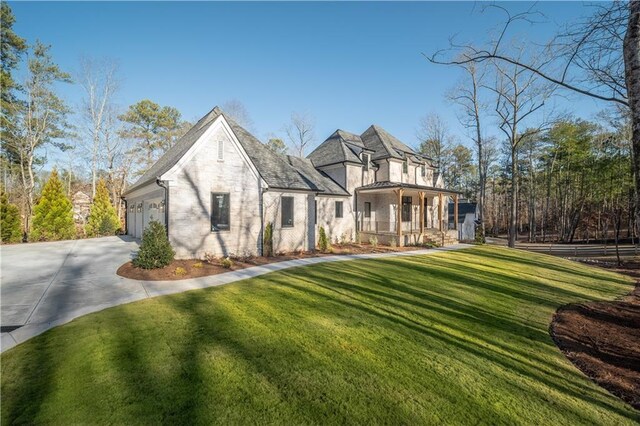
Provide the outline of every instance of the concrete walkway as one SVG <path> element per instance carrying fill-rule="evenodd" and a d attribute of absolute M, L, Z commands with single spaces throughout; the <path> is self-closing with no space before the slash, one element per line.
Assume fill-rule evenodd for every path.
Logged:
<path fill-rule="evenodd" d="M 292 260 L 258 266 L 211 276 L 177 281 L 140 281 L 123 278 L 115 274 L 118 267 L 129 260 L 137 249 L 137 241 L 128 238 L 108 237 L 98 239 L 4 246 L 0 251 L 2 263 L 0 285 L 2 309 L 2 328 L 10 328 L 1 334 L 0 353 L 49 329 L 68 322 L 78 317 L 111 307 L 148 298 L 217 286 L 289 268 L 328 262 L 433 254 L 443 251 L 457 250 L 471 246 L 462 244 L 436 249 L 417 250 L 405 252 L 330 256 Z"/>

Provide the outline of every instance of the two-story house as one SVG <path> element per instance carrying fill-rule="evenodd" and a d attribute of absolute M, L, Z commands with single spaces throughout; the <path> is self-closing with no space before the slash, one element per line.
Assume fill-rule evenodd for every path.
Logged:
<path fill-rule="evenodd" d="M 166 225 L 169 238 L 179 258 L 203 257 L 205 253 L 220 255 L 261 255 L 265 227 L 271 223 L 274 252 L 284 252 L 315 249 L 319 227 L 323 227 L 332 242 L 353 241 L 358 237 L 365 242 L 374 236 L 382 243 L 411 244 L 429 240 L 445 243 L 454 240 L 458 231 L 449 231 L 447 206 L 450 197 L 457 207 L 457 192 L 445 189 L 429 159 L 417 153 L 378 126 L 371 126 L 361 136 L 338 129 L 306 158 L 277 155 L 216 107 L 201 119 L 134 184 L 126 191 L 124 198 L 127 204 L 126 227 L 128 234 L 140 238 L 150 221 L 157 220 Z"/>

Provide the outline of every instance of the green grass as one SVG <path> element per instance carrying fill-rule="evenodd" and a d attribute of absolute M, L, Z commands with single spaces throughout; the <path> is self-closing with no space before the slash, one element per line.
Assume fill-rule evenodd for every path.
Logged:
<path fill-rule="evenodd" d="M 61 424 L 254 423 L 318 424 L 333 423 L 559 424 L 630 424 L 639 421 L 638 413 L 588 380 L 564 358 L 547 333 L 551 317 L 558 306 L 571 302 L 598 299 L 612 299 L 631 290 L 633 282 L 626 277 L 547 256 L 498 248 L 479 247 L 468 250 L 413 257 L 329 263 L 284 271 L 229 285 L 137 302 L 88 315 L 37 337 L 1 355 L 2 422 Z"/>

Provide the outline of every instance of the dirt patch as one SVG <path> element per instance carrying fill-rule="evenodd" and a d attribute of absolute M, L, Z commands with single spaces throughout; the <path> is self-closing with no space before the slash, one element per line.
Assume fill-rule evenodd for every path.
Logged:
<path fill-rule="evenodd" d="M 608 302 L 597 302 L 565 305 L 555 313 L 550 328 L 551 334 L 556 344 L 573 364 L 594 381 L 635 408 L 640 410 L 640 281 L 633 292 L 619 300 Z M 621 268 L 607 264 L 597 265 L 636 277 L 640 274 L 640 262 L 629 262 Z"/>
<path fill-rule="evenodd" d="M 332 253 L 308 252 L 302 252 L 285 254 L 269 257 L 252 257 L 232 259 L 232 265 L 228 268 L 223 267 L 221 258 L 208 262 L 196 259 L 180 260 L 175 260 L 167 267 L 155 269 L 144 269 L 135 267 L 131 262 L 127 262 L 117 270 L 117 274 L 124 277 L 137 280 L 154 281 L 178 280 L 208 276 L 251 267 L 289 260 L 334 255 L 363 254 L 370 253 L 382 253 L 417 250 L 425 247 L 400 247 L 378 246 L 374 247 L 368 244 L 344 244 L 332 246 Z"/>

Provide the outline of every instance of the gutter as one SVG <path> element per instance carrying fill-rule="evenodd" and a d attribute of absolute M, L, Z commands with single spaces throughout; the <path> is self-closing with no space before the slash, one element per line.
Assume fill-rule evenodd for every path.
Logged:
<path fill-rule="evenodd" d="M 164 199 L 165 205 L 164 211 L 165 215 L 165 226 L 167 238 L 169 238 L 169 191 L 168 182 L 160 179 L 160 177 L 156 177 L 156 184 L 161 187 L 165 190 L 165 195 Z"/>

